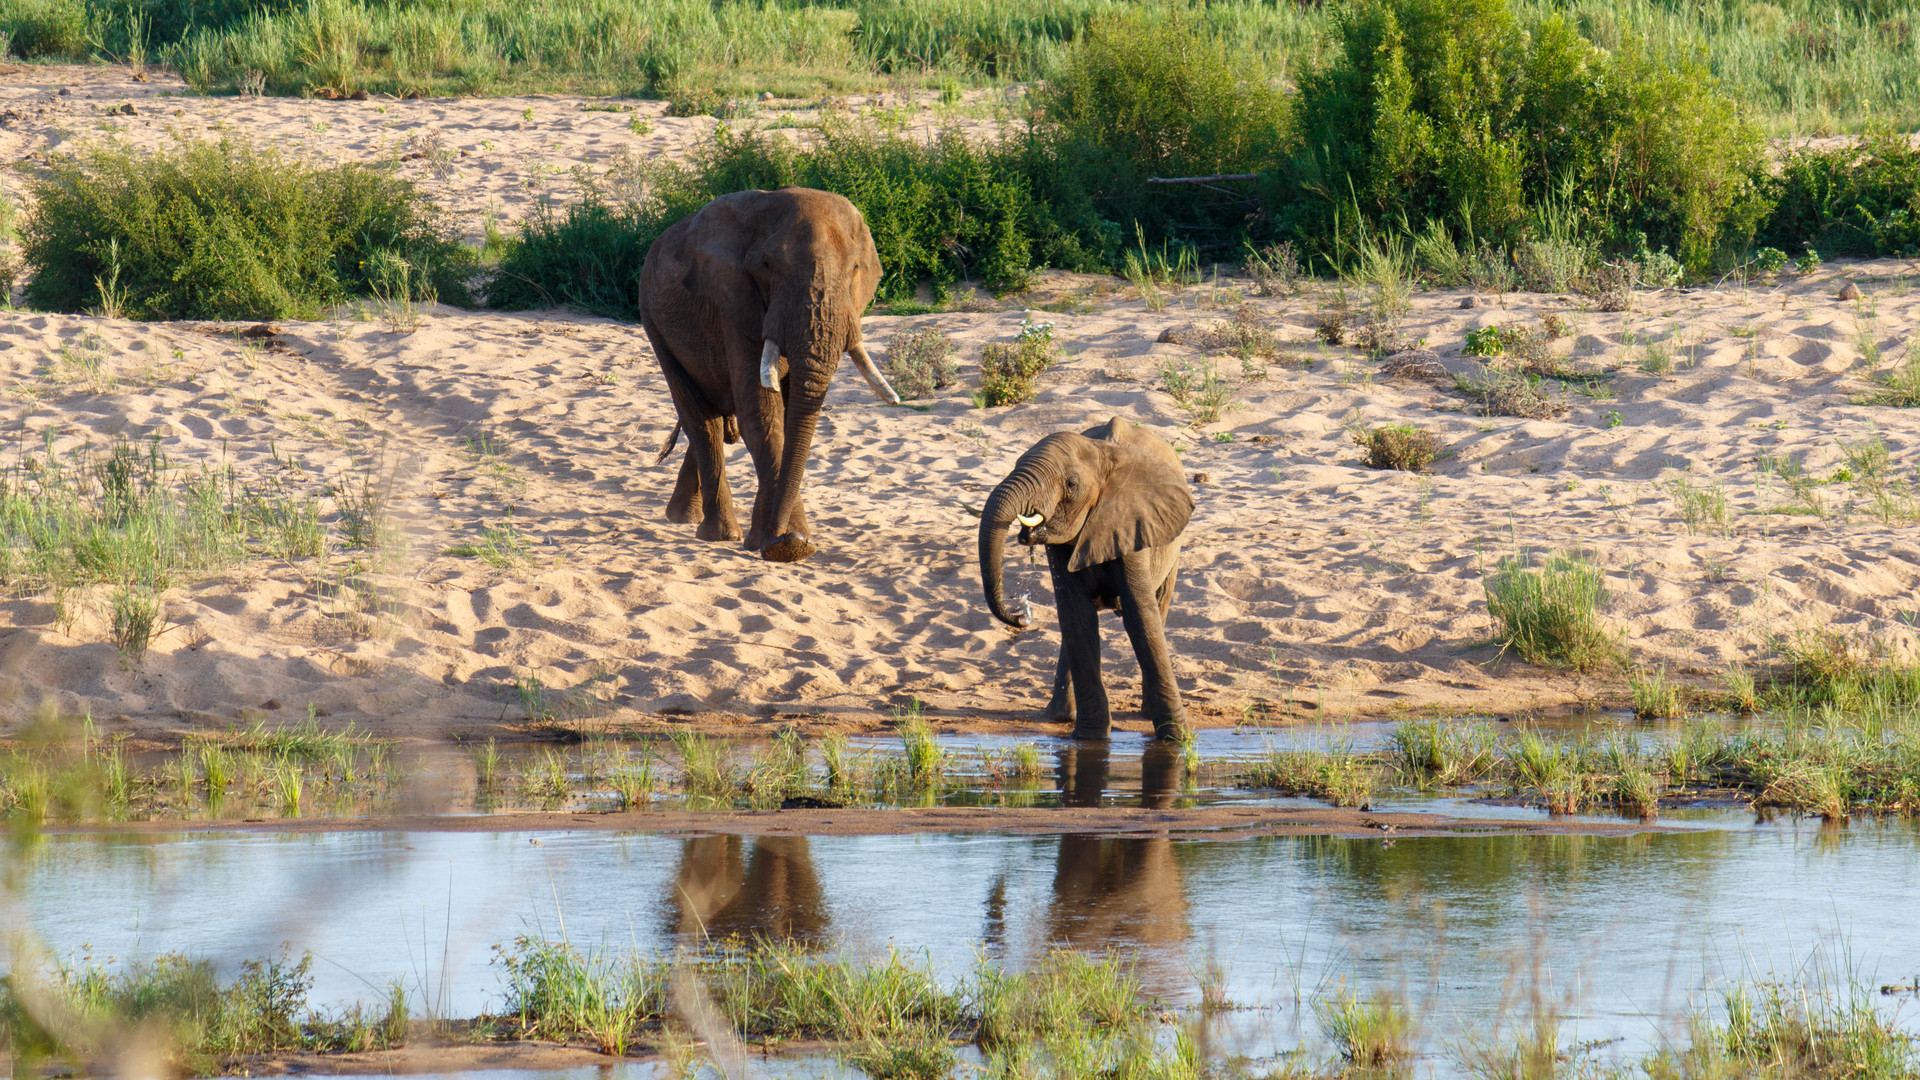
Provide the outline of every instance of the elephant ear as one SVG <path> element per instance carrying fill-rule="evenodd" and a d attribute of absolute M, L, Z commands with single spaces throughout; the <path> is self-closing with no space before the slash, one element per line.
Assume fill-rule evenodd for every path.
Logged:
<path fill-rule="evenodd" d="M 1156 435 L 1117 416 L 1105 424 L 1083 433 L 1098 443 L 1113 465 L 1076 541 L 1068 568 L 1076 571 L 1138 551 L 1170 544 L 1184 529 L 1195 506 L 1179 461 L 1172 448 Z"/>
<path fill-rule="evenodd" d="M 751 240 L 743 235 L 745 224 L 734 214 L 727 214 L 727 219 L 701 223 L 706 227 L 697 231 L 686 253 L 688 269 L 680 284 L 698 301 L 713 307 L 724 319 L 757 344 L 763 332 L 762 324 L 767 303 L 766 269 L 770 263 L 764 237 Z M 702 216 L 718 208 L 711 205 Z"/>

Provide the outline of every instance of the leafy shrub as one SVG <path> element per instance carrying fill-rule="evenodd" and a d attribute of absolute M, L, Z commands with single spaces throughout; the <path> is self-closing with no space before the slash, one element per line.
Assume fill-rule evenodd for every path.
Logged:
<path fill-rule="evenodd" d="M 1148 185 L 1148 178 L 1260 172 L 1277 166 L 1285 149 L 1287 100 L 1262 72 L 1210 35 L 1193 15 L 1175 8 L 1151 13 L 1139 11 L 1096 18 L 1067 52 L 1058 71 L 1037 96 L 1037 128 L 1027 143 L 1027 171 L 1038 194 L 1073 238 L 1065 253 L 1083 253 L 1110 264 L 1116 261 L 1136 225 L 1158 240 L 1177 230 L 1200 232 L 1212 241 L 1214 253 L 1230 257 L 1237 250 L 1254 194 L 1186 185 Z"/>
<path fill-rule="evenodd" d="M 1697 61 L 1670 62 L 1632 39 L 1609 53 L 1597 48 L 1557 15 L 1524 27 L 1506 0 L 1356 0 L 1332 16 L 1336 48 L 1330 65 L 1300 79 L 1300 149 L 1273 204 L 1290 230 L 1327 250 L 1369 220 L 1377 225 L 1445 221 L 1474 237 L 1553 239 L 1530 218 L 1558 188 L 1584 225 L 1616 248 L 1649 239 L 1676 248 L 1689 267 L 1702 267 L 1729 241 L 1744 240 L 1766 208 L 1751 179 L 1759 172 L 1761 141 Z"/>
<path fill-rule="evenodd" d="M 724 127 L 684 165 L 663 164 L 644 169 L 645 198 L 618 198 L 590 183 L 580 202 L 562 209 L 542 208 L 522 223 L 520 236 L 509 244 L 487 295 L 490 307 L 519 308 L 572 304 L 615 317 L 636 318 L 638 277 L 648 247 L 666 228 L 722 193 L 796 185 L 842 193 L 861 210 L 874 237 L 884 274 L 877 291 L 881 301 L 911 299 L 920 283 L 929 283 L 942 299 L 957 281 L 971 277 L 998 291 L 1022 287 L 1030 273 L 1032 252 L 1027 233 L 1028 197 L 1025 181 L 995 150 L 976 145 L 954 132 L 926 142 L 829 126 L 809 149 L 798 149 L 779 136 L 735 135 Z"/>
<path fill-rule="evenodd" d="M 23 58 L 60 58 L 77 60 L 85 57 L 89 44 L 87 36 L 88 26 L 86 5 L 78 0 L 10 0 L 0 12 L 0 38 L 6 38 L 9 52 Z"/>
<path fill-rule="evenodd" d="M 910 299 L 922 281 L 931 285 L 937 299 L 945 299 L 954 282 L 975 278 L 997 293 L 1025 287 L 1033 263 L 1032 241 L 1029 236 L 1029 186 L 1002 150 L 982 148 L 955 131 L 946 132 L 927 144 L 904 138 L 875 137 L 851 131 L 826 131 L 811 151 L 787 158 L 785 182 L 839 192 L 860 208 L 873 234 L 884 274 L 879 290 L 881 299 Z"/>
<path fill-rule="evenodd" d="M 186 143 L 152 154 L 106 146 L 56 160 L 30 187 L 36 207 L 23 232 L 22 254 L 35 273 L 25 291 L 27 304 L 48 310 L 78 311 L 101 302 L 107 283 L 117 280 L 127 315 L 138 318 L 261 319 L 314 316 L 325 306 L 369 290 L 383 253 L 412 267 L 420 296 L 464 303 L 472 255 L 445 235 L 438 214 L 407 181 L 360 165 L 311 166 L 236 140 Z"/>
<path fill-rule="evenodd" d="M 1441 446 L 1436 435 L 1409 424 L 1390 424 L 1375 428 L 1353 431 L 1353 438 L 1366 452 L 1365 464 L 1372 469 L 1389 469 L 1423 473 L 1440 454 Z"/>
<path fill-rule="evenodd" d="M 1162 388 L 1174 401 L 1189 412 L 1197 425 L 1217 422 L 1223 414 L 1238 404 L 1229 385 L 1211 358 L 1207 358 L 1196 364 L 1185 359 L 1161 366 Z"/>
<path fill-rule="evenodd" d="M 1055 358 L 1051 323 L 1024 323 L 1015 342 L 992 342 L 983 349 L 981 382 L 977 401 L 983 408 L 1023 403 L 1034 399 L 1037 377 L 1050 367 Z"/>
<path fill-rule="evenodd" d="M 920 331 L 898 331 L 888 337 L 886 373 L 891 384 L 903 399 L 931 397 L 936 390 L 952 385 L 959 368 L 952 358 L 956 346 L 937 328 Z"/>
<path fill-rule="evenodd" d="M 1602 624 L 1599 613 L 1608 598 L 1602 569 L 1587 556 L 1569 553 L 1550 553 L 1536 567 L 1531 559 L 1518 553 L 1505 557 L 1483 581 L 1490 613 L 1501 626 L 1500 641 L 1531 664 L 1569 666 L 1582 670 L 1609 665 L 1618 658 L 1616 636 Z"/>
<path fill-rule="evenodd" d="M 1470 330 L 1466 333 L 1463 351 L 1465 355 L 1481 357 L 1492 357 L 1502 355 L 1505 350 L 1505 340 L 1501 330 L 1496 324 Z"/>
<path fill-rule="evenodd" d="M 611 203 L 599 198 L 587 198 L 559 209 L 544 201 L 521 223 L 519 238 L 509 241 L 487 287 L 487 306 L 509 310 L 570 305 L 612 318 L 638 320 L 638 283 L 645 256 L 653 241 L 688 210 L 677 203 L 654 201 L 645 204 Z"/>
<path fill-rule="evenodd" d="M 1787 154 L 1772 184 L 1776 207 L 1760 233 L 1760 239 L 1784 249 L 1815 245 L 1828 253 L 1861 256 L 1920 256 L 1920 152 L 1903 137 L 1882 133 L 1858 143 L 1829 149 L 1796 149 Z"/>
<path fill-rule="evenodd" d="M 1787 264 L 1787 257 L 1783 251 L 1773 247 L 1760 247 L 1753 255 L 1753 263 L 1760 273 L 1767 276 L 1777 275 Z"/>

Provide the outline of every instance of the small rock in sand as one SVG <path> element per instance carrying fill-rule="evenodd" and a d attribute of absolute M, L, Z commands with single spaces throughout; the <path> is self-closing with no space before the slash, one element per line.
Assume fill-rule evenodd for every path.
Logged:
<path fill-rule="evenodd" d="M 1471 309 L 1477 307 L 1477 299 L 1470 295 L 1462 298 L 1458 306 L 1463 309 Z"/>
<path fill-rule="evenodd" d="M 1861 291 L 1855 283 L 1850 282 L 1841 289 L 1837 295 L 1837 299 L 1845 301 L 1859 299 L 1861 295 Z"/>

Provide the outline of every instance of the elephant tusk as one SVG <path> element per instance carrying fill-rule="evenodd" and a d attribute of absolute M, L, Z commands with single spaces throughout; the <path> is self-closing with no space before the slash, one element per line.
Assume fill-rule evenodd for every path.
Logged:
<path fill-rule="evenodd" d="M 779 346 L 773 340 L 769 339 L 764 341 L 761 357 L 760 370 L 761 385 L 765 388 L 771 390 L 778 388 L 778 365 L 780 354 Z"/>
<path fill-rule="evenodd" d="M 1038 526 L 1043 523 L 1045 519 L 1044 515 L 1037 514 L 1031 515 L 1023 515 L 1016 515 L 1016 520 L 1023 526 L 1030 528 Z"/>
<path fill-rule="evenodd" d="M 900 404 L 900 398 L 874 364 L 863 345 L 856 343 L 847 350 L 847 352 L 875 395 L 888 404 Z"/>

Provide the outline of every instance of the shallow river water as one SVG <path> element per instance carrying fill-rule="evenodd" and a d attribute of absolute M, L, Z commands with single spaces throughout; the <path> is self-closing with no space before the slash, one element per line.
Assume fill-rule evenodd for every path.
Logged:
<path fill-rule="evenodd" d="M 1790 824 L 1621 837 L 1273 838 L 1238 841 L 941 835 L 742 839 L 591 833 L 371 833 L 49 837 L 17 864 L 17 912 L 56 953 L 120 959 L 177 951 L 233 965 L 290 946 L 315 954 L 316 1001 L 370 998 L 394 978 L 442 1015 L 470 1016 L 501 1003 L 491 946 L 528 934 L 617 950 L 663 951 L 729 935 L 788 935 L 870 952 L 897 946 L 927 955 L 942 972 L 963 971 L 979 953 L 1020 963 L 1057 944 L 1136 955 L 1150 988 L 1176 1001 L 1193 1000 L 1196 972 L 1210 961 L 1224 967 L 1231 999 L 1269 1007 L 1273 1024 L 1301 1024 L 1298 1002 L 1341 985 L 1404 992 L 1424 1017 L 1487 1025 L 1538 991 L 1563 1010 L 1578 1037 L 1650 1042 L 1692 993 L 1720 978 L 1797 974 L 1816 952 L 1874 983 L 1910 982 L 1920 971 L 1920 924 L 1910 906 L 1920 891 L 1920 843 L 1909 827 Z"/>
<path fill-rule="evenodd" d="M 1684 1034 L 1681 1016 L 1730 979 L 1913 985 L 1920 972 L 1920 830 L 1908 822 L 1859 820 L 1847 826 L 1698 807 L 1665 817 L 1685 829 L 1620 836 L 1289 837 L 1231 840 L 977 834 L 752 838 L 592 831 L 60 834 L 22 845 L 11 865 L 10 929 L 30 931 L 58 957 L 122 963 L 171 952 L 212 959 L 228 971 L 286 948 L 314 955 L 315 1003 L 375 1000 L 397 979 L 420 1011 L 461 1018 L 502 1007 L 504 987 L 495 949 L 525 935 L 613 953 L 667 953 L 730 938 L 789 937 L 869 955 L 900 948 L 957 977 L 983 956 L 1018 966 L 1062 945 L 1133 958 L 1148 989 L 1177 1005 L 1196 1002 L 1202 973 L 1212 971 L 1238 1009 L 1215 1022 L 1216 1048 L 1262 1056 L 1320 1043 L 1311 1003 L 1329 994 L 1386 992 L 1407 999 L 1429 1052 L 1463 1032 L 1490 1032 L 1544 1006 L 1564 1018 L 1562 1046 L 1598 1041 L 1626 1054 Z M 1106 748 L 1042 740 L 1051 775 L 1032 795 L 1049 804 L 1164 806 L 1263 795 L 1193 786 L 1177 753 L 1122 737 Z M 1402 794 L 1382 804 L 1488 817 L 1540 817 L 1538 809 Z M 1217 736 L 1200 748 L 1213 761 L 1256 755 L 1280 740 L 1263 734 Z M 1915 1027 L 1911 999 L 1894 994 L 1878 1004 Z M 1339 730 L 1291 732 L 1288 742 L 1325 745 Z M 823 1064 L 806 1058 L 775 1070 L 796 1077 Z"/>

